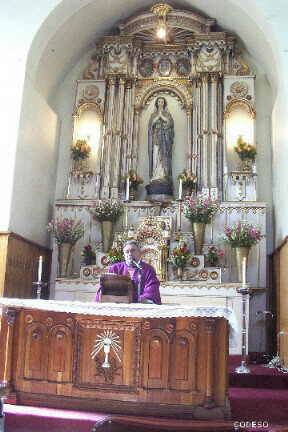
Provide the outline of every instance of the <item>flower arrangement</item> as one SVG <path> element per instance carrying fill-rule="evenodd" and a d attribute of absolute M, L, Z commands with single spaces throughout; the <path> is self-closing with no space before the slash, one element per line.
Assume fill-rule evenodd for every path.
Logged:
<path fill-rule="evenodd" d="M 178 175 L 178 180 L 182 180 L 182 183 L 183 187 L 193 189 L 191 190 L 195 190 L 197 185 L 197 176 L 185 169 L 184 168 L 183 172 Z"/>
<path fill-rule="evenodd" d="M 81 253 L 81 257 L 82 256 L 84 261 L 86 265 L 95 264 L 96 260 L 96 255 L 92 248 L 93 247 L 89 244 L 87 245 L 85 245 Z"/>
<path fill-rule="evenodd" d="M 75 220 L 71 218 L 64 218 L 62 219 L 51 220 L 48 224 L 47 229 L 49 233 L 50 231 L 55 238 L 58 245 L 65 243 L 75 244 L 84 234 L 84 224 L 79 220 Z"/>
<path fill-rule="evenodd" d="M 265 236 L 261 234 L 260 228 L 251 224 L 241 221 L 239 221 L 231 226 L 226 226 L 224 232 L 224 241 L 228 243 L 233 247 L 250 247 L 256 244 Z"/>
<path fill-rule="evenodd" d="M 249 159 L 253 161 L 255 160 L 255 157 L 257 153 L 256 151 L 256 147 L 252 145 L 247 143 L 244 141 L 242 136 L 240 135 L 237 140 L 237 144 L 235 148 L 234 148 L 241 160 Z"/>
<path fill-rule="evenodd" d="M 108 264 L 113 264 L 119 262 L 124 261 L 124 257 L 123 250 L 124 249 L 116 247 L 112 247 L 108 252 L 107 254 L 107 258 Z"/>
<path fill-rule="evenodd" d="M 209 223 L 214 214 L 216 213 L 219 208 L 219 204 L 218 201 L 213 200 L 209 197 L 205 198 L 201 196 L 197 196 L 196 198 L 192 197 L 187 197 L 183 205 L 183 210 L 184 216 L 192 222 L 196 222 Z"/>
<path fill-rule="evenodd" d="M 129 179 L 129 185 L 131 189 L 137 189 L 139 184 L 143 184 L 143 179 L 139 176 L 137 174 L 135 170 L 134 169 L 130 169 L 128 172 L 128 174 L 124 177 L 122 179 L 123 182 L 127 180 L 128 177 Z"/>
<path fill-rule="evenodd" d="M 96 202 L 95 207 L 90 210 L 94 218 L 99 221 L 110 221 L 115 222 L 122 213 L 123 211 L 123 205 L 120 200 L 102 199 L 104 200 L 99 200 Z"/>
<path fill-rule="evenodd" d="M 212 266 L 216 266 L 218 264 L 219 258 L 223 257 L 225 254 L 224 250 L 220 249 L 213 245 L 208 247 L 208 251 L 206 257 L 208 264 Z"/>
<path fill-rule="evenodd" d="M 84 140 L 78 139 L 71 147 L 71 156 L 74 161 L 84 160 L 88 158 L 91 151 L 91 147 L 87 144 L 86 140 Z"/>
<path fill-rule="evenodd" d="M 186 243 L 182 241 L 180 241 L 178 246 L 177 246 L 173 249 L 170 257 L 168 261 L 175 267 L 178 268 L 184 268 L 191 256 L 189 249 Z"/>

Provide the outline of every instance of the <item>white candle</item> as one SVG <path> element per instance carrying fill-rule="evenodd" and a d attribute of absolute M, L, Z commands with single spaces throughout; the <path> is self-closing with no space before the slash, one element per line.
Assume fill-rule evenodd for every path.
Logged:
<path fill-rule="evenodd" d="M 181 178 L 180 177 L 179 184 L 179 193 L 178 197 L 180 201 L 182 198 L 182 182 L 183 182 Z"/>
<path fill-rule="evenodd" d="M 243 257 L 242 266 L 242 284 L 245 285 L 246 285 L 246 272 L 247 258 L 245 257 Z"/>
<path fill-rule="evenodd" d="M 38 268 L 38 282 L 42 281 L 42 275 L 43 261 L 43 257 L 41 256 L 39 257 Z"/>
<path fill-rule="evenodd" d="M 126 182 L 126 195 L 125 197 L 126 201 L 129 201 L 129 192 L 130 184 L 129 177 L 127 177 Z"/>

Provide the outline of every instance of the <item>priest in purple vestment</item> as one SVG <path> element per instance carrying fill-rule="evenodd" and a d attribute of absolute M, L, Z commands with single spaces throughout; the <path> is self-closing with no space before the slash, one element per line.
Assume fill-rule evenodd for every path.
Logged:
<path fill-rule="evenodd" d="M 126 242 L 123 248 L 125 261 L 114 264 L 108 267 L 108 272 L 120 275 L 130 275 L 137 288 L 137 298 L 135 298 L 135 302 L 142 303 L 148 303 L 161 304 L 161 300 L 159 288 L 160 284 L 153 267 L 141 260 L 141 252 L 139 246 L 136 241 L 132 240 Z M 97 292 L 95 301 L 96 299 L 97 303 L 100 299 L 101 293 L 101 285 Z"/>

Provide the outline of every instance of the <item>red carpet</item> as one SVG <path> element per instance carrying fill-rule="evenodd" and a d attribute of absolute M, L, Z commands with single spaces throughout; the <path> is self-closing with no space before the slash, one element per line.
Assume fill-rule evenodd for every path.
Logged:
<path fill-rule="evenodd" d="M 33 407 L 12 405 L 7 404 L 4 409 L 5 411 L 5 432 L 91 432 L 92 428 L 95 424 L 102 424 L 110 415 L 104 414 L 75 411 Z"/>

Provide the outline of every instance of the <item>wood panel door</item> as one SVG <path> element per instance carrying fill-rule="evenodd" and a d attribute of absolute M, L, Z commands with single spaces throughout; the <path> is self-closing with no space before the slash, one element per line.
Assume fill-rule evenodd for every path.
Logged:
<path fill-rule="evenodd" d="M 197 385 L 196 380 L 196 370 L 197 348 L 197 339 L 195 334 L 191 334 L 188 330 L 177 330 L 172 341 L 170 357 L 170 361 L 171 369 L 169 374 L 170 386 L 171 389 L 180 390 L 196 390 Z"/>
<path fill-rule="evenodd" d="M 63 382 L 71 382 L 72 380 L 73 349 L 72 340 L 72 333 L 70 328 L 61 324 L 53 326 L 50 331 L 48 337 L 48 381 Z"/>
<path fill-rule="evenodd" d="M 48 335 L 47 327 L 43 323 L 39 322 L 28 324 L 25 329 L 24 350 L 24 378 L 27 379 L 43 380 L 47 380 L 47 366 L 48 354 L 47 333 Z"/>
<path fill-rule="evenodd" d="M 143 336 L 142 355 L 142 365 L 143 371 L 142 384 L 144 388 L 153 389 L 167 389 L 168 387 L 169 364 L 170 348 L 170 341 L 169 334 L 170 332 L 169 321 L 167 325 L 167 320 L 161 320 L 151 319 L 151 320 L 144 322 L 143 328 L 144 338 Z M 171 330 L 175 327 L 171 324 Z M 168 328 L 168 332 L 167 334 L 166 328 Z"/>

